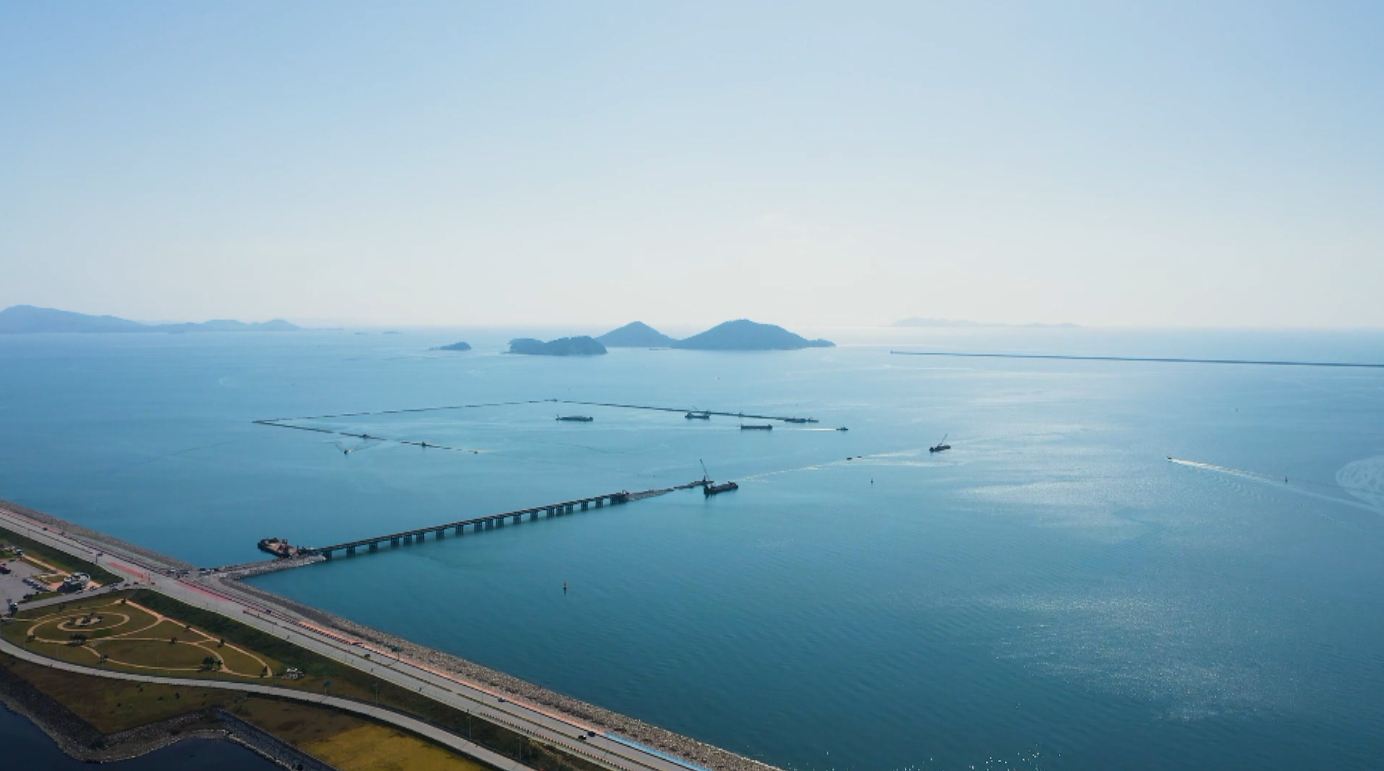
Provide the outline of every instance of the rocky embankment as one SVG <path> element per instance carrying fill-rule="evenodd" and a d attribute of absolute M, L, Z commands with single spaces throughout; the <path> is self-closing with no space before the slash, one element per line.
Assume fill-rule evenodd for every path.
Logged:
<path fill-rule="evenodd" d="M 29 720 L 53 740 L 66 755 L 82 762 L 103 764 L 132 759 L 165 748 L 185 739 L 200 739 L 232 741 L 285 768 L 309 771 L 333 771 L 330 767 L 256 727 L 221 709 L 200 710 L 106 736 L 24 679 L 4 667 L 0 667 L 0 705 Z"/>
<path fill-rule="evenodd" d="M 237 581 L 217 581 L 229 590 L 249 594 L 266 603 L 286 608 L 316 623 L 328 626 L 383 647 L 397 647 L 403 655 L 464 678 L 510 694 L 522 700 L 555 709 L 575 719 L 601 727 L 654 748 L 671 753 L 716 771 L 775 771 L 775 767 L 645 722 L 550 690 L 450 654 L 444 653 L 290 600 Z"/>

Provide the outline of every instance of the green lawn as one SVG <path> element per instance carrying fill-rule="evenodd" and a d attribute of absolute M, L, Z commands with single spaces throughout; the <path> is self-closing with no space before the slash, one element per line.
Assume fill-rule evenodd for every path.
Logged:
<path fill-rule="evenodd" d="M 43 654 L 85 665 L 98 666 L 97 657 L 86 647 L 26 642 L 27 620 L 78 610 L 95 610 L 98 605 L 108 605 L 97 612 L 135 612 L 139 609 L 117 604 L 122 597 L 178 621 L 164 621 L 136 636 L 157 638 L 141 642 L 107 638 L 93 641 L 93 648 L 106 651 L 112 658 L 137 657 L 136 661 L 147 666 L 195 666 L 216 647 L 215 641 L 204 647 L 166 643 L 171 635 L 188 642 L 202 639 L 202 635 L 187 632 L 184 625 L 190 623 L 196 631 L 240 647 L 267 661 L 274 675 L 294 666 L 305 674 L 301 679 L 291 680 L 275 677 L 267 681 L 272 685 L 379 704 L 448 730 L 504 755 L 517 758 L 534 767 L 554 771 L 594 771 L 600 767 L 580 758 L 570 757 L 501 726 L 479 719 L 408 689 L 311 652 L 289 642 L 213 612 L 190 606 L 151 590 L 141 589 L 92 598 L 81 598 L 59 606 L 21 612 L 15 620 L 0 626 L 5 638 Z M 242 677 L 220 671 L 198 672 L 168 671 L 171 675 L 212 679 L 245 681 Z M 147 706 L 157 712 L 168 705 L 157 699 Z M 136 671 L 109 661 L 105 666 L 130 671 Z M 153 618 L 141 613 L 142 627 Z M 53 625 L 44 625 L 45 636 L 63 639 L 47 633 Z M 126 707 L 113 707 L 119 715 Z"/>

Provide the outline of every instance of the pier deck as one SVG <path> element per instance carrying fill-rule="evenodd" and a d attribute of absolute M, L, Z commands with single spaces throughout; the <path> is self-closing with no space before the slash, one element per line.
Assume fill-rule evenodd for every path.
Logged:
<path fill-rule="evenodd" d="M 525 520 L 534 521 L 541 517 L 552 518 L 612 505 L 618 505 L 679 490 L 700 486 L 702 482 L 698 480 L 690 483 L 636 492 L 622 491 L 565 501 L 416 528 L 318 547 L 304 547 L 300 553 L 306 556 L 318 555 L 330 561 L 337 552 L 351 557 L 361 548 L 373 553 L 385 545 L 396 547 L 402 544 L 422 543 L 431 533 L 436 541 L 445 538 L 450 529 L 455 537 L 463 535 L 468 526 L 475 532 L 505 526 L 507 520 L 516 525 Z"/>

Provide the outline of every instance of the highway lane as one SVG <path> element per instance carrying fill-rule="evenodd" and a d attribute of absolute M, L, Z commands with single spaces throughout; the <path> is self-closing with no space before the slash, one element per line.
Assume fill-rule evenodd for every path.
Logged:
<path fill-rule="evenodd" d="M 94 677 L 184 687 L 207 688 L 256 694 L 332 708 L 373 719 L 421 736 L 466 755 L 507 771 L 527 771 L 527 767 L 516 761 L 417 719 L 376 706 L 338 697 L 328 696 L 252 682 L 163 677 L 92 668 L 48 658 L 0 639 L 0 651 L 29 662 L 60 670 Z"/>
<path fill-rule="evenodd" d="M 209 586 L 203 581 L 166 575 L 169 565 L 153 565 L 146 555 L 118 554 L 105 544 L 92 544 L 0 506 L 0 523 L 34 540 L 101 565 L 188 604 L 224 615 L 324 656 L 542 742 L 610 768 L 626 771 L 705 771 L 701 766 L 668 754 L 647 749 L 540 705 L 528 704 L 483 685 L 356 641 L 341 633 L 307 622 L 284 608 L 269 608 L 260 598 L 238 592 L 224 584 Z"/>

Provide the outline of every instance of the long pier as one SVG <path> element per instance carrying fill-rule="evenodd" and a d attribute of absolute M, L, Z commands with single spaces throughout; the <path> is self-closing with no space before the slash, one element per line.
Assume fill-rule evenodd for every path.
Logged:
<path fill-rule="evenodd" d="M 817 423 L 817 419 L 804 417 L 767 415 L 750 413 L 657 406 L 558 399 L 552 399 L 556 403 L 574 405 L 595 406 L 676 413 L 691 413 L 763 420 L 777 421 L 789 423 Z"/>
<path fill-rule="evenodd" d="M 423 543 L 431 533 L 435 541 L 445 539 L 449 530 L 455 536 L 462 536 L 469 526 L 473 533 L 504 526 L 507 521 L 513 524 L 545 518 L 560 517 L 578 512 L 618 505 L 679 490 L 702 486 L 702 480 L 684 484 L 637 492 L 621 491 L 466 519 L 359 539 L 320 547 L 308 547 L 301 550 L 303 555 L 319 555 L 330 561 L 336 553 L 354 557 L 361 548 L 370 553 L 378 551 L 382 546 L 397 547 L 404 544 Z"/>

